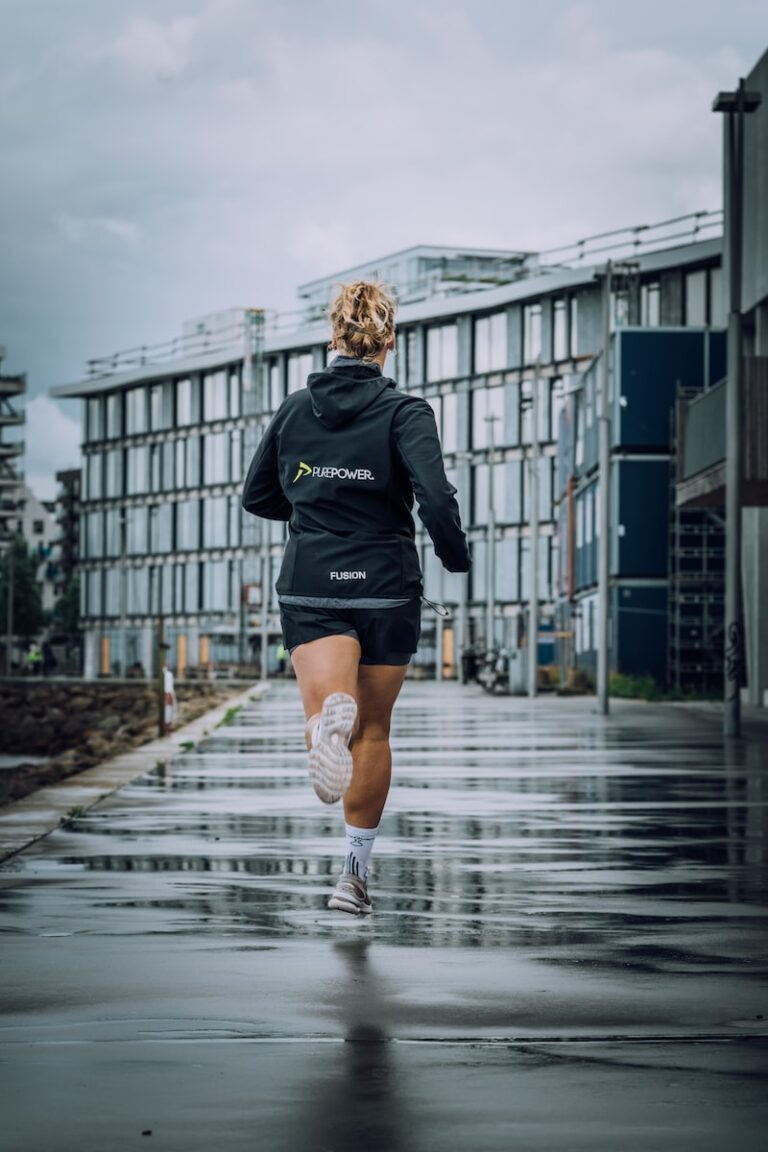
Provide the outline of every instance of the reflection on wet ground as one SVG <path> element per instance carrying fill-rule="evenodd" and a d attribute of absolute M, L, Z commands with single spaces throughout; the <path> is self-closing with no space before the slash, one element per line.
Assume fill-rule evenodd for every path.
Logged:
<path fill-rule="evenodd" d="M 394 786 L 373 859 L 374 916 L 363 923 L 324 908 L 342 859 L 342 812 L 320 806 L 306 780 L 298 695 L 293 684 L 280 684 L 196 749 L 149 773 L 15 858 L 0 869 L 0 901 L 7 980 L 0 994 L 18 1149 L 38 1147 L 46 1117 L 23 1107 L 44 1083 L 68 1116 L 61 1148 L 83 1148 L 99 1134 L 114 1148 L 132 1147 L 130 1092 L 147 1092 L 149 1061 L 163 1086 L 150 1089 L 146 1113 L 162 1116 L 167 1148 L 250 1147 L 260 1131 L 269 1148 L 441 1148 L 609 1148 L 634 1114 L 633 1148 L 681 1147 L 676 1138 L 713 1150 L 726 1128 L 747 1135 L 764 1119 L 762 1074 L 768 1045 L 765 905 L 768 892 L 766 746 L 722 742 L 716 728 L 681 711 L 625 703 L 605 722 L 586 700 L 493 700 L 470 689 L 409 683 L 395 713 Z M 109 1102 L 104 1128 L 65 1105 L 79 1082 Z M 173 1102 L 192 1092 L 192 1115 Z M 217 1050 L 226 1083 L 213 1079 Z M 645 1107 L 632 1095 L 638 1085 L 650 1103 Z"/>

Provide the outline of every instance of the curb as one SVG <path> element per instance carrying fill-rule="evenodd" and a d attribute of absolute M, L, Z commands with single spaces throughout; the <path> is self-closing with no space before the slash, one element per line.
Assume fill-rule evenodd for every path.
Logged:
<path fill-rule="evenodd" d="M 269 687 L 268 682 L 260 681 L 237 696 L 228 699 L 166 737 L 158 738 L 121 755 L 74 774 L 54 784 L 43 787 L 5 806 L 0 812 L 0 863 L 4 862 L 61 826 L 62 820 L 74 806 L 86 811 L 156 765 L 159 760 L 169 761 L 190 741 L 197 743 L 217 726 L 229 710 L 260 700 Z"/>

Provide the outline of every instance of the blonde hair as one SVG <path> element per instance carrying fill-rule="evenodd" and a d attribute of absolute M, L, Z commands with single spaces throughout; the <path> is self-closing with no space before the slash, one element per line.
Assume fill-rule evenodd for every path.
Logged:
<path fill-rule="evenodd" d="M 336 347 L 341 354 L 363 360 L 373 359 L 392 338 L 394 334 L 395 299 L 381 283 L 358 281 L 350 284 L 340 284 L 338 292 L 331 305 L 329 314 Z"/>

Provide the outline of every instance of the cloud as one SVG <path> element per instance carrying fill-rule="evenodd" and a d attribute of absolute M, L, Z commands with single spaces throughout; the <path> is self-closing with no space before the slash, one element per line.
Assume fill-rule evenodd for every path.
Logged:
<path fill-rule="evenodd" d="M 765 34 L 764 1 L 650 0 L 638 7 L 609 0 L 554 0 L 537 6 L 517 0 L 333 0 L 170 0 L 122 5 L 82 0 L 40 8 L 17 0 L 5 5 L 0 55 L 0 144 L 4 159 L 0 212 L 3 223 L 0 335 L 15 363 L 29 372 L 30 396 L 78 378 L 88 357 L 174 336 L 185 318 L 239 304 L 293 308 L 296 284 L 418 242 L 532 249 L 555 246 L 598 231 L 720 205 L 720 120 L 710 112 L 712 96 L 751 68 Z"/>
<path fill-rule="evenodd" d="M 105 241 L 132 246 L 136 244 L 140 237 L 140 229 L 133 221 L 108 217 L 78 218 L 63 212 L 57 219 L 57 223 L 63 237 L 72 244 L 99 243 Z"/>
<path fill-rule="evenodd" d="M 140 74 L 150 74 L 161 80 L 173 79 L 182 73 L 187 63 L 190 44 L 199 23 L 197 18 L 181 18 L 163 22 L 142 16 L 137 16 L 130 19 L 128 23 L 106 48 L 105 55 L 114 59 Z"/>
<path fill-rule="evenodd" d="M 55 472 L 81 466 L 80 442 L 81 436 L 79 421 L 64 412 L 55 401 L 44 394 L 29 400 L 26 406 L 26 420 L 23 430 L 26 449 L 22 465 L 27 483 L 41 501 L 53 499 L 56 491 Z"/>

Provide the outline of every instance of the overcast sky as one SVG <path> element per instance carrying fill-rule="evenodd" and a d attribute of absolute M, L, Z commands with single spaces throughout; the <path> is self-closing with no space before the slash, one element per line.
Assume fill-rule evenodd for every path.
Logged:
<path fill-rule="evenodd" d="M 386 0 L 0 0 L 0 146 L 4 160 L 0 189 L 0 342 L 8 348 L 3 370 L 29 372 L 26 474 L 40 497 L 52 496 L 52 471 L 78 462 L 76 406 L 46 398 L 49 387 L 81 378 L 86 358 L 173 337 L 187 318 L 232 306 L 292 307 L 297 283 L 414 243 L 538 249 L 614 227 L 720 206 L 720 122 L 710 109 L 714 94 L 750 70 L 768 43 L 765 0 L 584 0 Z"/>

